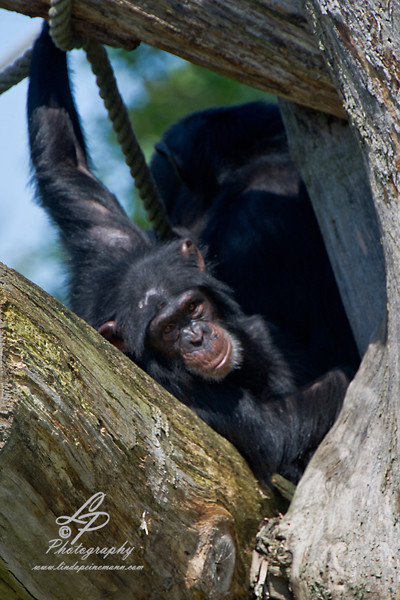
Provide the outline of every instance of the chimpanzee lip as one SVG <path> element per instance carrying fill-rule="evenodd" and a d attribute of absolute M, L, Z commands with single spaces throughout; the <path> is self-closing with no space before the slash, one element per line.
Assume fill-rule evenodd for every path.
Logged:
<path fill-rule="evenodd" d="M 217 371 L 224 368 L 229 360 L 231 355 L 232 349 L 232 344 L 229 338 L 230 337 L 227 337 L 225 346 L 222 350 L 219 356 L 216 360 L 217 364 L 211 368 L 213 370 Z M 219 357 L 222 355 L 222 358 Z"/>
<path fill-rule="evenodd" d="M 217 350 L 217 355 L 211 362 L 206 362 L 202 359 L 204 355 L 204 350 L 199 350 L 191 353 L 191 356 L 186 358 L 186 363 L 187 367 L 190 371 L 199 375 L 206 379 L 215 380 L 221 380 L 240 364 L 241 360 L 240 350 L 240 346 L 235 350 L 234 342 L 229 335 L 226 334 L 217 338 L 216 342 L 219 346 Z"/>
<path fill-rule="evenodd" d="M 232 345 L 231 340 L 226 336 L 225 342 L 219 354 L 215 360 L 210 364 L 204 372 L 204 375 L 209 376 L 212 378 L 217 379 L 221 378 L 229 374 L 233 367 L 231 363 Z"/>

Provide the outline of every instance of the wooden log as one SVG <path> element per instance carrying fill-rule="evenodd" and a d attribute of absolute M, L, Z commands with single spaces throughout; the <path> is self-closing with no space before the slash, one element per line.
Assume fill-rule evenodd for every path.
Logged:
<path fill-rule="evenodd" d="M 386 286 L 384 257 L 380 239 L 380 231 L 377 213 L 373 201 L 367 170 L 355 136 L 348 122 L 282 100 L 280 106 L 288 133 L 291 155 L 307 187 L 342 295 L 343 301 L 361 356 L 366 352 L 372 337 L 380 326 L 386 310 Z"/>
<path fill-rule="evenodd" d="M 124 356 L 58 302 L 19 275 L 0 266 L 0 442 L 0 597 L 5 598 L 34 598 L 38 600 L 115 599 L 159 597 L 183 600 L 196 597 L 247 598 L 251 547 L 261 516 L 274 511 L 271 495 L 261 491 L 247 465 L 232 446 L 203 423 L 190 410 L 168 394 Z M 79 516 L 75 514 L 91 499 Z"/>
<path fill-rule="evenodd" d="M 307 106 L 339 116 L 345 116 L 341 103 L 326 68 L 316 42 L 310 34 L 301 3 L 297 0 L 267 0 L 261 3 L 254 0 L 188 0 L 183 3 L 178 0 L 160 0 L 154 3 L 141 0 L 107 0 L 97 1 L 83 0 L 72 4 L 72 20 L 74 29 L 77 33 L 91 37 L 105 44 L 114 45 L 130 49 L 137 39 L 186 59 L 228 77 Z M 34 16 L 47 17 L 49 4 L 42 0 L 0 0 L 0 7 Z"/>
<path fill-rule="evenodd" d="M 399 596 L 399 578 L 398 491 L 400 483 L 399 399 L 400 393 L 400 259 L 399 232 L 400 217 L 399 134 L 400 110 L 398 101 L 400 48 L 397 42 L 400 34 L 400 10 L 398 4 L 381 4 L 369 0 L 308 0 L 307 5 L 344 99 L 344 103 L 365 165 L 365 170 L 371 190 L 375 219 L 380 238 L 375 235 L 366 248 L 365 259 L 370 268 L 377 268 L 369 244 L 381 245 L 384 269 L 380 276 L 379 290 L 369 290 L 372 276 L 358 277 L 360 303 L 358 320 L 369 319 L 375 306 L 366 307 L 369 298 L 380 295 L 377 310 L 385 306 L 380 327 L 369 344 L 360 369 L 350 386 L 339 418 L 315 454 L 299 484 L 290 511 L 281 524 L 279 534 L 293 558 L 291 585 L 296 600 L 311 600 L 316 597 L 341 599 L 370 598 L 376 600 L 393 600 Z M 356 210 L 350 222 L 356 239 L 361 220 L 363 232 L 368 211 L 361 210 L 358 221 Z M 357 257 L 353 264 L 348 263 L 348 278 L 358 269 Z M 336 210 L 335 220 L 350 213 Z M 358 199 L 360 208 L 364 199 L 361 187 Z M 341 177 L 346 171 L 337 169 L 337 177 Z M 321 165 L 326 164 L 322 153 Z"/>

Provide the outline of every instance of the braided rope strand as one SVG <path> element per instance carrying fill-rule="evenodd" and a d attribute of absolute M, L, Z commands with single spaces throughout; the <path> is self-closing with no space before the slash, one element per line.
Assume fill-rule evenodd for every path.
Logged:
<path fill-rule="evenodd" d="M 27 77 L 29 72 L 32 50 L 31 48 L 27 50 L 11 64 L 6 67 L 0 74 L 0 95 Z"/>
<path fill-rule="evenodd" d="M 97 82 L 100 95 L 103 100 L 114 130 L 128 166 L 149 219 L 156 234 L 161 238 L 169 237 L 173 234 L 171 225 L 158 196 L 152 176 L 131 124 L 128 112 L 119 93 L 113 70 L 106 51 L 102 45 L 92 40 L 86 40 L 83 45 Z"/>
<path fill-rule="evenodd" d="M 72 4 L 71 0 L 50 0 L 49 16 L 50 34 L 55 45 L 61 50 L 68 51 L 75 47 L 71 24 Z"/>

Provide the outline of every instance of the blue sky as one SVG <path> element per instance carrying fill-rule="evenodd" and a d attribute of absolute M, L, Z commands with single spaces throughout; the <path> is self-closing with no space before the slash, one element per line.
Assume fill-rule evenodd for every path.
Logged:
<path fill-rule="evenodd" d="M 33 188 L 30 184 L 30 169 L 25 109 L 27 88 L 27 81 L 25 80 L 0 96 L 0 176 L 1 180 L 0 211 L 0 261 L 13 268 L 17 269 L 36 283 L 51 293 L 57 290 L 64 275 L 63 268 L 56 260 L 49 257 L 42 261 L 38 260 L 36 254 L 40 249 L 53 248 L 56 237 L 56 233 L 43 211 L 33 201 Z M 76 98 L 87 135 L 93 160 L 99 167 L 112 158 L 107 156 L 108 148 L 102 142 L 103 129 L 100 135 L 96 130 L 97 120 L 105 111 L 102 102 L 99 98 L 94 78 L 82 51 L 71 52 L 70 62 L 74 75 Z M 0 66 L 4 68 L 4 63 L 14 59 L 25 47 L 29 46 L 41 28 L 41 20 L 28 17 L 0 9 Z M 118 195 L 122 196 L 128 186 L 134 186 L 122 159 L 120 165 L 116 165 L 109 179 L 103 181 Z M 122 75 L 119 82 L 123 95 L 130 100 L 137 91 L 131 78 L 125 82 Z"/>
<path fill-rule="evenodd" d="M 25 81 L 0 96 L 0 179 L 1 183 L 0 240 L 0 260 L 9 266 L 17 268 L 21 264 L 23 257 L 40 244 L 40 240 L 46 235 L 47 223 L 40 210 L 31 201 L 32 191 L 28 188 L 29 174 L 29 164 L 27 144 L 25 109 L 27 82 Z M 18 55 L 23 47 L 29 44 L 40 27 L 40 20 L 26 17 L 0 9 L 0 65 Z M 40 275 L 41 282 L 45 282 L 45 272 Z"/>

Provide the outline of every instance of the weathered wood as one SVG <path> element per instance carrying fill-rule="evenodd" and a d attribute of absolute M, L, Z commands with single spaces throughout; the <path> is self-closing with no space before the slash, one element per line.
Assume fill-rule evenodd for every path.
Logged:
<path fill-rule="evenodd" d="M 397 430 L 398 394 L 392 362 L 386 343 L 385 331 L 383 327 L 381 333 L 370 346 L 357 376 L 351 385 L 340 418 L 319 449 L 299 485 L 290 512 L 281 527 L 293 559 L 291 578 L 296 600 L 312 600 L 317 588 L 323 597 L 351 600 L 358 598 L 378 600 L 395 600 L 398 596 L 399 567 L 398 502 L 398 441 Z"/>
<path fill-rule="evenodd" d="M 365 353 L 372 336 L 380 325 L 386 310 L 386 284 L 383 252 L 380 243 L 380 232 L 377 214 L 373 202 L 367 170 L 356 138 L 347 121 L 331 117 L 286 101 L 281 101 L 280 105 L 288 135 L 291 154 L 307 187 L 339 286 L 348 317 L 352 326 L 361 357 Z"/>
<path fill-rule="evenodd" d="M 307 185 L 342 293 L 347 311 L 361 354 L 365 353 L 373 335 L 377 333 L 386 309 L 385 268 L 378 223 L 366 169 L 357 141 L 347 122 L 281 100 L 280 105 L 289 137 L 291 153 Z M 323 540 L 328 522 L 328 537 L 336 531 L 336 519 L 343 519 L 343 514 L 337 514 L 354 501 L 343 490 L 343 481 L 347 481 L 349 466 L 361 450 L 359 441 L 365 433 L 366 424 L 360 416 L 370 409 L 373 413 L 375 400 L 370 385 L 377 373 L 378 356 L 372 351 L 377 347 L 372 344 L 368 357 L 364 359 L 362 372 L 358 375 L 353 400 L 347 400 L 339 422 L 318 450 L 302 481 L 293 504 L 294 518 L 287 517 L 280 525 L 274 520 L 267 523 L 258 534 L 257 553 L 252 557 L 256 598 L 278 600 L 293 598 L 289 584 L 292 551 L 294 547 L 294 569 L 296 578 L 303 568 L 304 555 L 308 555 L 307 569 L 318 555 L 320 565 L 329 553 L 337 551 L 338 543 L 336 539 Z M 325 511 L 325 503 L 330 492 L 336 485 L 340 491 L 341 502 Z M 354 549 L 362 553 L 365 549 L 347 521 Z M 323 521 L 323 532 L 313 518 L 319 504 L 318 515 Z M 308 577 L 308 584 L 311 590 L 320 583 L 314 578 Z M 372 519 L 380 519 L 379 508 L 375 507 Z M 322 577 L 329 577 L 332 566 L 328 566 Z M 295 583 L 296 599 L 303 597 Z M 387 439 L 388 432 L 384 429 L 379 433 Z M 346 578 L 347 574 L 343 566 L 342 576 Z M 314 546 L 310 528 L 316 541 Z M 320 495 L 323 486 L 325 496 Z M 339 591 L 334 588 L 335 598 Z"/>
<path fill-rule="evenodd" d="M 267 0 L 261 3 L 255 0 L 188 0 L 183 3 L 178 0 L 159 0 L 153 3 L 142 0 L 84 0 L 73 3 L 73 26 L 76 32 L 96 39 L 102 43 L 130 48 L 137 39 L 182 57 L 192 62 L 249 85 L 338 116 L 346 116 L 317 46 L 309 32 L 301 2 L 297 0 Z M 41 0 L 0 0 L 0 7 L 34 16 L 47 17 L 49 3 Z"/>
<path fill-rule="evenodd" d="M 398 494 L 400 483 L 400 442 L 398 434 L 400 422 L 400 278 L 400 247 L 399 242 L 400 214 L 399 135 L 400 107 L 398 101 L 400 47 L 400 6 L 393 3 L 378 3 L 372 0 L 310 0 L 307 5 L 341 93 L 364 158 L 380 228 L 386 275 L 387 301 L 387 328 L 384 322 L 369 346 L 360 370 L 350 387 L 339 419 L 312 460 L 298 487 L 289 513 L 281 525 L 281 531 L 293 556 L 292 583 L 296 600 L 310 600 L 314 598 L 393 600 L 398 598 L 400 565 L 398 518 L 399 511 Z M 371 278 L 367 277 L 364 283 L 359 279 L 360 296 L 371 297 Z M 365 303 L 360 301 L 360 318 L 368 318 Z"/>
<path fill-rule="evenodd" d="M 115 599 L 161 597 L 170 599 L 201 598 L 246 598 L 248 594 L 248 574 L 252 542 L 261 516 L 272 510 L 272 502 L 261 491 L 245 463 L 229 443 L 210 429 L 187 408 L 165 392 L 131 362 L 58 302 L 18 275 L 2 266 L 0 270 L 0 442 L 0 590 L 6 598 L 34 598 L 38 600 L 111 598 Z M 71 516 L 93 495 L 100 492 L 106 495 L 98 510 L 109 514 L 109 523 L 95 531 L 87 531 L 72 547 L 109 548 L 134 547 L 125 562 L 119 555 L 82 557 L 78 554 L 56 554 L 48 549 L 52 539 L 70 543 L 79 530 L 77 523 L 69 524 L 73 535 L 63 538 L 58 517 Z M 37 565 L 56 566 L 63 562 L 69 565 L 126 566 L 133 570 L 90 570 L 72 573 L 65 570 L 36 570 Z"/>

